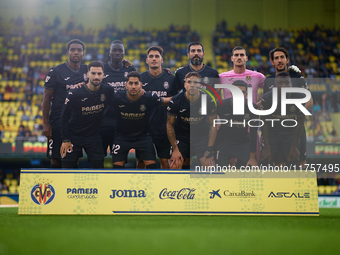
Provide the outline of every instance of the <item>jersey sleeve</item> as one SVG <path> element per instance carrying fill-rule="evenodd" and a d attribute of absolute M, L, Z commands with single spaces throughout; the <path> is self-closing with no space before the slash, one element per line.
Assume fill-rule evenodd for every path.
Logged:
<path fill-rule="evenodd" d="M 174 101 L 172 100 L 174 99 L 171 99 L 167 108 L 167 112 L 168 114 L 173 116 L 177 116 L 178 112 L 178 105 L 176 105 Z"/>
<path fill-rule="evenodd" d="M 178 88 L 176 86 L 175 82 L 175 78 L 172 79 L 172 84 L 169 86 L 171 86 L 171 90 L 169 92 L 170 96 L 174 96 L 174 95 L 178 94 Z M 174 77 L 173 74 L 172 76 Z"/>
<path fill-rule="evenodd" d="M 263 95 L 265 94 L 269 91 L 270 81 L 269 83 L 270 79 L 271 78 L 265 78 L 263 88 Z"/>
<path fill-rule="evenodd" d="M 54 90 L 56 88 L 57 80 L 57 72 L 52 68 L 49 72 L 45 78 L 45 82 L 44 87 L 47 89 Z"/>
<path fill-rule="evenodd" d="M 179 91 L 183 89 L 184 89 L 184 88 L 180 80 L 180 75 L 178 71 L 180 70 L 178 68 L 175 74 L 175 79 L 173 84 L 176 90 Z"/>
<path fill-rule="evenodd" d="M 264 110 L 266 110 L 270 108 L 272 104 L 272 93 L 266 93 L 263 97 L 262 96 L 261 105 Z"/>
<path fill-rule="evenodd" d="M 217 108 L 213 100 L 212 99 L 209 103 L 208 101 L 208 105 L 207 109 L 208 107 L 207 111 L 207 115 L 210 116 L 216 115 L 217 111 Z"/>
<path fill-rule="evenodd" d="M 61 130 L 62 140 L 68 140 L 70 139 L 69 132 L 69 122 L 71 117 L 72 111 L 73 108 L 76 102 L 75 103 L 76 100 L 74 95 L 72 91 L 70 91 L 65 100 L 61 113 L 60 121 L 61 125 Z"/>
<path fill-rule="evenodd" d="M 259 86 L 257 87 L 261 88 L 264 88 L 265 81 L 266 77 L 261 73 L 258 72 L 258 82 Z"/>

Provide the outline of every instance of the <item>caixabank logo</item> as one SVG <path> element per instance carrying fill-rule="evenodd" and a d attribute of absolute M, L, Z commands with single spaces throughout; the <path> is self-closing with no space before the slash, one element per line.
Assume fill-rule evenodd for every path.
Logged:
<path fill-rule="evenodd" d="M 33 187 L 31 191 L 31 198 L 34 203 L 40 205 L 47 205 L 51 203 L 54 200 L 55 196 L 56 193 L 54 188 L 51 183 L 47 180 L 45 181 L 39 182 L 35 185 Z"/>
<path fill-rule="evenodd" d="M 256 195 L 255 195 L 254 191 L 244 191 L 246 190 L 238 191 L 234 192 L 236 191 L 225 190 L 220 193 L 220 189 L 216 190 L 211 190 L 213 191 L 209 192 L 210 196 L 210 199 L 214 199 L 216 197 L 214 196 L 221 198 L 223 196 L 229 198 L 255 198 Z M 221 195 L 222 193 L 222 196 Z"/>

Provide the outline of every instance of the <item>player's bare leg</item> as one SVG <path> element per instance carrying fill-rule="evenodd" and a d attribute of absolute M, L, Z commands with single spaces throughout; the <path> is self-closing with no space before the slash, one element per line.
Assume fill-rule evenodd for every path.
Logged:
<path fill-rule="evenodd" d="M 191 161 L 190 158 L 185 158 L 185 159 L 184 161 L 179 163 L 179 168 L 177 169 L 190 169 L 190 165 Z"/>
<path fill-rule="evenodd" d="M 305 159 L 304 161 L 300 161 L 299 164 L 300 167 L 301 165 L 301 169 L 305 170 L 306 168 L 307 161 Z"/>
<path fill-rule="evenodd" d="M 159 158 L 160 163 L 161 167 L 161 169 L 170 169 L 169 159 L 163 158 Z"/>
<path fill-rule="evenodd" d="M 156 169 L 156 162 L 153 160 L 143 160 L 144 164 L 145 164 L 145 168 L 148 169 Z"/>
<path fill-rule="evenodd" d="M 145 165 L 143 161 L 138 158 L 136 158 L 136 168 L 139 169 L 145 169 Z"/>
<path fill-rule="evenodd" d="M 124 165 L 125 161 L 117 161 L 119 162 L 114 162 L 113 164 L 113 168 L 124 168 Z"/>

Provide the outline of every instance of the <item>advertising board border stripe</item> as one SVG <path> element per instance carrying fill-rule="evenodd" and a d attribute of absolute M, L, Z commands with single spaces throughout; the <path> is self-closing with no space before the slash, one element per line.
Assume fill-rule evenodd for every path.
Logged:
<path fill-rule="evenodd" d="M 122 214 L 171 214 L 264 214 L 283 215 L 319 215 L 319 212 L 208 212 L 200 211 L 202 212 L 192 211 L 111 211 L 115 214 L 121 213 Z"/>
<path fill-rule="evenodd" d="M 125 171 L 117 172 L 102 172 L 98 171 L 88 172 L 74 171 L 70 172 L 59 172 L 49 171 L 45 172 L 35 171 L 32 171 L 28 172 L 22 172 L 20 173 L 29 174 L 184 174 L 189 175 L 194 173 L 182 172 L 184 173 L 178 172 L 129 172 Z M 202 175 L 206 175 L 208 174 L 203 174 L 199 173 Z"/>

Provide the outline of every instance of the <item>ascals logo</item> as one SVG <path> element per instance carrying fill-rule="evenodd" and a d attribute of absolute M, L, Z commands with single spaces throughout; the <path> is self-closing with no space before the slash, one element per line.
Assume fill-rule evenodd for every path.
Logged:
<path fill-rule="evenodd" d="M 113 199 L 117 197 L 119 198 L 124 197 L 124 198 L 129 197 L 129 198 L 133 197 L 137 198 L 146 197 L 145 191 L 143 190 L 135 191 L 137 190 L 112 190 L 112 196 L 111 194 L 110 198 Z"/>
<path fill-rule="evenodd" d="M 49 183 L 46 183 L 42 182 L 44 183 L 39 183 L 33 186 L 32 190 L 31 191 L 31 198 L 33 202 L 39 205 L 46 205 L 50 203 L 54 200 L 55 196 L 55 190 L 53 186 Z"/>
<path fill-rule="evenodd" d="M 165 188 L 160 192 L 159 197 L 161 199 L 194 199 L 195 195 L 195 193 L 194 193 L 196 189 L 192 188 L 182 188 L 181 190 L 177 191 L 168 191 L 167 188 Z"/>
<path fill-rule="evenodd" d="M 276 192 L 278 193 L 271 192 L 268 196 L 268 197 L 279 198 L 293 198 L 291 197 L 298 198 L 310 198 L 310 193 L 296 193 L 292 192 L 294 193 L 288 192 Z"/>

